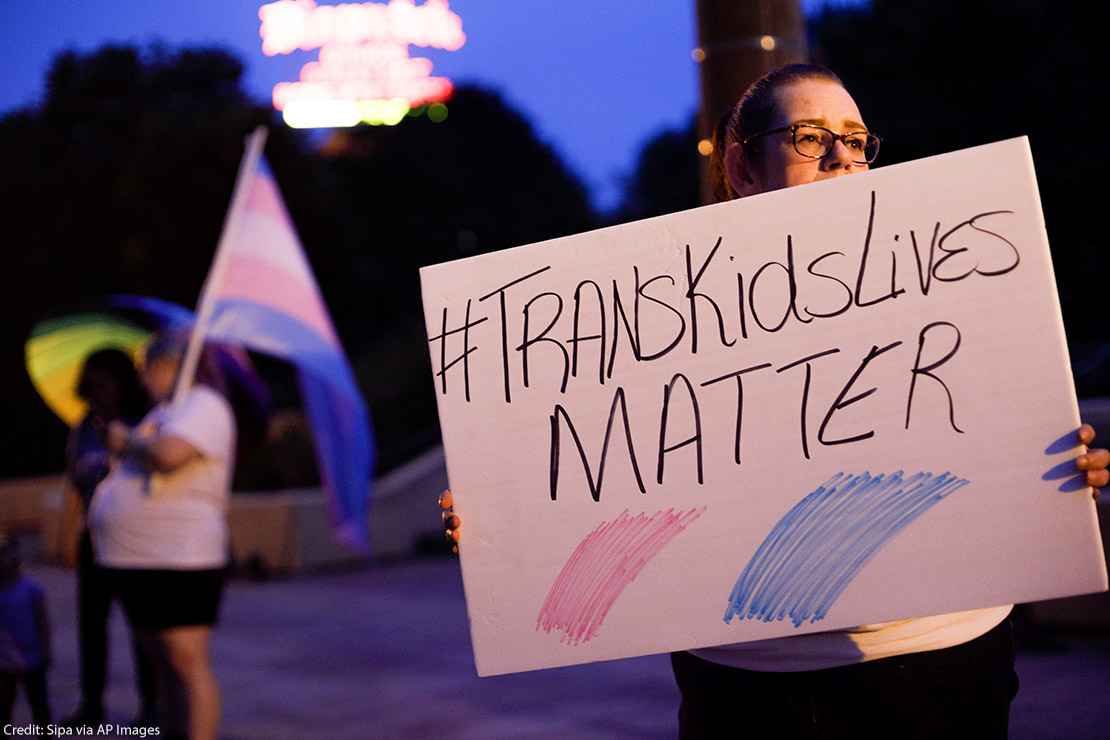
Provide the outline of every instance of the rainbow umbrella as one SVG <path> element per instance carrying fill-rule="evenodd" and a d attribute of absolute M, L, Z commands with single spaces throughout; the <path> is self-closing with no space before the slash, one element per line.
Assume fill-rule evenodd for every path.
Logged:
<path fill-rule="evenodd" d="M 35 325 L 25 346 L 25 360 L 28 373 L 34 386 L 52 411 L 71 427 L 77 425 L 85 415 L 88 406 L 76 393 L 79 376 L 85 360 L 92 352 L 115 347 L 127 353 L 137 362 L 145 345 L 155 330 L 168 326 L 188 325 L 192 320 L 192 312 L 176 304 L 148 297 L 119 295 L 110 297 L 94 309 L 44 320 Z"/>
<path fill-rule="evenodd" d="M 34 326 L 25 347 L 25 358 L 27 370 L 34 386 L 52 411 L 71 427 L 77 425 L 85 415 L 88 406 L 76 393 L 80 372 L 86 358 L 92 353 L 103 349 L 116 348 L 128 353 L 136 359 L 152 332 L 125 320 L 105 313 L 80 313 L 40 322 Z"/>

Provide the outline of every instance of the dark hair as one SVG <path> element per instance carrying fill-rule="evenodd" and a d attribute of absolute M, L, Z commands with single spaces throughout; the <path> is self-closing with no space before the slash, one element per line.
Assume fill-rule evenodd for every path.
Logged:
<path fill-rule="evenodd" d="M 4 530 L 0 529 L 0 578 L 9 578 L 14 575 L 17 575 L 21 565 L 21 555 L 18 540 L 8 535 Z"/>
<path fill-rule="evenodd" d="M 84 400 L 89 401 L 92 374 L 98 373 L 112 380 L 119 389 L 120 408 L 118 412 L 122 418 L 136 420 L 144 416 L 150 405 L 149 398 L 142 384 L 132 359 L 122 350 L 115 348 L 106 348 L 94 352 L 86 358 L 80 373 L 76 391 L 78 396 Z"/>
<path fill-rule="evenodd" d="M 168 329 L 155 334 L 145 350 L 145 362 L 150 363 L 161 358 L 169 358 L 181 361 L 186 353 L 190 338 L 190 329 Z M 201 349 L 194 375 L 194 383 L 206 385 L 227 398 L 227 384 L 217 356 L 217 349 L 214 345 L 205 343 Z"/>
<path fill-rule="evenodd" d="M 729 146 L 743 142 L 747 137 L 770 128 L 775 112 L 774 92 L 781 87 L 805 80 L 824 80 L 843 86 L 843 82 L 835 73 L 823 66 L 812 64 L 790 64 L 771 71 L 751 84 L 735 104 L 721 116 L 714 131 L 712 157 L 709 165 L 715 199 L 720 202 L 738 197 L 728 180 L 725 164 L 725 155 Z"/>
<path fill-rule="evenodd" d="M 240 458 L 263 441 L 267 430 L 270 410 L 269 394 L 255 374 L 249 357 L 244 351 L 216 342 L 205 342 L 199 356 L 193 383 L 205 386 L 223 396 L 231 408 L 236 428 L 236 459 Z M 189 329 L 169 329 L 156 334 L 147 346 L 145 358 L 148 363 L 161 358 L 183 361 L 191 335 Z"/>

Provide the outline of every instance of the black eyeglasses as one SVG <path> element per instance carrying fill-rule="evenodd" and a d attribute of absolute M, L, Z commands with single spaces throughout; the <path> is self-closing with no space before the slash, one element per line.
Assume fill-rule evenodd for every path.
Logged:
<path fill-rule="evenodd" d="M 791 131 L 794 149 L 801 156 L 812 159 L 823 159 L 832 151 L 837 141 L 841 141 L 853 156 L 852 161 L 859 164 L 871 164 L 877 157 L 880 144 L 880 137 L 865 131 L 855 131 L 839 134 L 823 127 L 810 124 L 794 124 L 787 126 L 761 132 L 748 137 L 741 143 L 745 146 L 755 138 L 782 132 Z"/>

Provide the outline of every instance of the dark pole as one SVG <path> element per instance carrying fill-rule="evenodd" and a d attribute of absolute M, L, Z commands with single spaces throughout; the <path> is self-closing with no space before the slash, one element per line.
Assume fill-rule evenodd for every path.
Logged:
<path fill-rule="evenodd" d="M 786 64 L 806 61 L 808 57 L 803 16 L 798 0 L 696 0 L 699 47 L 693 51 L 695 61 L 700 61 L 701 105 L 699 119 L 699 135 L 704 140 L 711 139 L 713 129 L 718 119 L 739 97 L 751 83 L 770 70 Z M 712 202 L 712 192 L 707 175 L 708 157 L 702 157 L 702 203 Z M 705 141 L 699 145 L 699 152 L 707 154 Z"/>

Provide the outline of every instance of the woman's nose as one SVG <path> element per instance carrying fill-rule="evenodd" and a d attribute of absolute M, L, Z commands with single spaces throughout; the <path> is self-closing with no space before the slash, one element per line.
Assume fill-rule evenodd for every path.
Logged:
<path fill-rule="evenodd" d="M 842 169 L 847 170 L 863 168 L 862 166 L 855 162 L 851 151 L 842 140 L 837 139 L 824 159 L 824 163 L 827 168 L 831 170 Z"/>

